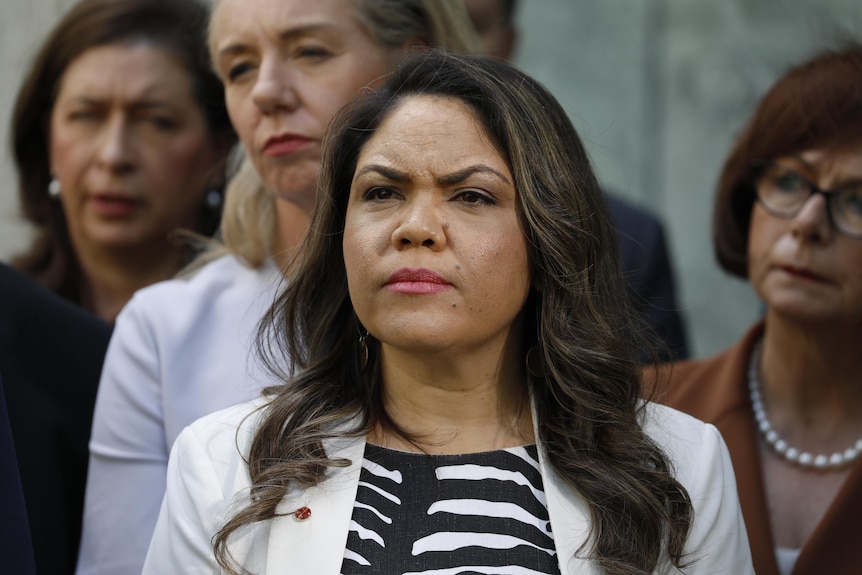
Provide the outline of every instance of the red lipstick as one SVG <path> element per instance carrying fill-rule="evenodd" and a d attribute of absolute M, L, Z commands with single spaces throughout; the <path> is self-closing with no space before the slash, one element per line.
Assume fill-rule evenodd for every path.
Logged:
<path fill-rule="evenodd" d="M 433 294 L 452 289 L 452 284 L 435 272 L 425 269 L 402 268 L 392 273 L 384 286 L 386 290 L 398 293 L 413 295 L 420 295 Z"/>
<path fill-rule="evenodd" d="M 264 156 L 274 157 L 292 154 L 301 150 L 313 143 L 312 139 L 302 136 L 294 134 L 281 134 L 269 138 L 265 143 L 263 149 Z"/>

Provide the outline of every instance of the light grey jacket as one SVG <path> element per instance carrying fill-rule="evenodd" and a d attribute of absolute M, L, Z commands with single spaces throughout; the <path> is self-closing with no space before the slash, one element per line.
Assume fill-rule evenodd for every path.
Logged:
<path fill-rule="evenodd" d="M 168 468 L 167 491 L 143 571 L 145 575 L 222 573 L 215 562 L 211 540 L 226 519 L 247 501 L 250 485 L 249 472 L 242 456 L 247 455 L 260 415 L 253 412 L 263 402 L 253 401 L 206 416 L 184 430 L 175 443 Z M 671 458 L 679 481 L 687 488 L 695 509 L 694 523 L 686 547 L 690 564 L 683 572 L 737 575 L 754 573 L 729 455 L 719 432 L 712 426 L 666 407 L 650 404 L 645 411 L 644 429 Z M 349 458 L 351 466 L 333 471 L 328 479 L 312 489 L 295 490 L 280 503 L 278 518 L 248 527 L 234 535 L 231 546 L 232 554 L 247 570 L 258 575 L 313 574 L 340 574 L 365 446 L 364 438 L 332 441 L 326 447 L 329 456 Z M 590 524 L 589 508 L 583 498 L 552 469 L 539 443 L 540 465 L 560 568 L 563 575 L 601 573 L 587 556 L 576 553 L 587 537 Z M 302 522 L 293 515 L 299 507 L 309 507 L 312 516 Z M 679 573 L 674 567 L 662 566 L 659 573 Z"/>

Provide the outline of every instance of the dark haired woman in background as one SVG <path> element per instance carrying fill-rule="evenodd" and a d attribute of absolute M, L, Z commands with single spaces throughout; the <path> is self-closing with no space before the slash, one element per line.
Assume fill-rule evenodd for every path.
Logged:
<path fill-rule="evenodd" d="M 841 573 L 859 572 L 862 556 L 857 525 L 862 512 L 862 345 L 862 46 L 852 45 L 842 50 L 820 54 L 783 75 L 764 97 L 726 161 L 719 182 L 715 208 L 715 248 L 720 265 L 731 274 L 749 280 L 765 305 L 765 316 L 734 347 L 716 357 L 675 365 L 665 402 L 716 425 L 728 441 L 757 575 Z"/>
<path fill-rule="evenodd" d="M 211 67 L 206 49 L 207 8 L 196 0 L 83 0 L 65 15 L 43 44 L 19 92 L 13 116 L 12 138 L 23 213 L 36 227 L 36 239 L 29 250 L 12 261 L 14 266 L 56 293 L 111 322 L 137 289 L 174 276 L 192 255 L 175 234 L 181 228 L 210 236 L 219 222 L 227 155 L 235 139 L 226 111 L 222 87 Z"/>
<path fill-rule="evenodd" d="M 273 369 L 294 360 L 293 377 L 261 399 L 207 416 L 185 429 L 173 447 L 165 499 L 143 572 L 257 573 L 614 573 L 752 573 L 728 452 L 715 428 L 668 408 L 640 401 L 631 319 L 605 204 L 580 140 L 559 104 L 535 81 L 503 63 L 435 52 L 408 60 L 389 78 L 385 87 L 336 116 L 325 139 L 320 185 L 310 229 L 285 291 L 274 306 L 259 339 Z"/>

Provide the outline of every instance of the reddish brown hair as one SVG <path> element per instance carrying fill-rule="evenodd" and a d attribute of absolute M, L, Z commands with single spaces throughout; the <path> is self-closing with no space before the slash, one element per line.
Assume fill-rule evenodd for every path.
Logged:
<path fill-rule="evenodd" d="M 769 160 L 815 148 L 838 148 L 862 141 L 862 44 L 853 43 L 840 50 L 823 52 L 786 72 L 763 97 L 725 162 L 719 180 L 713 220 L 714 248 L 718 262 L 726 272 L 747 279 L 747 248 L 751 215 L 755 197 L 752 162 L 759 160 Z"/>

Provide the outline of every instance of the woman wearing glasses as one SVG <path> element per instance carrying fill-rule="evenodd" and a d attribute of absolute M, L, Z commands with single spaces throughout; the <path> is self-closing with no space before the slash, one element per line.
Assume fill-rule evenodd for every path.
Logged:
<path fill-rule="evenodd" d="M 718 426 L 730 449 L 757 574 L 761 575 L 831 573 L 848 573 L 862 565 L 862 550 L 856 528 L 862 509 L 862 209 L 862 46 L 854 45 L 837 52 L 824 53 L 786 73 L 767 93 L 726 161 L 719 181 L 714 221 L 715 248 L 720 265 L 732 275 L 748 279 L 765 304 L 765 316 L 730 350 L 709 359 L 674 365 L 665 402 Z"/>

